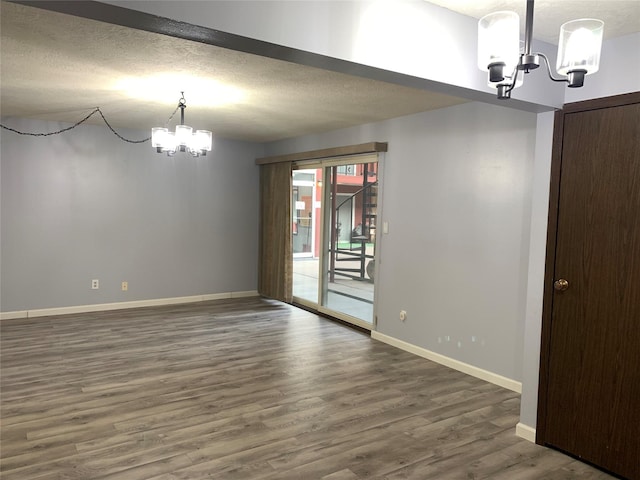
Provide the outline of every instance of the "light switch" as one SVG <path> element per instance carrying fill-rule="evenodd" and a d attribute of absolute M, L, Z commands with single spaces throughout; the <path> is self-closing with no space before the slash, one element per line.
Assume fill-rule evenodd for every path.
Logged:
<path fill-rule="evenodd" d="M 384 221 L 383 224 L 383 234 L 388 234 L 389 232 L 389 225 L 387 221 Z"/>

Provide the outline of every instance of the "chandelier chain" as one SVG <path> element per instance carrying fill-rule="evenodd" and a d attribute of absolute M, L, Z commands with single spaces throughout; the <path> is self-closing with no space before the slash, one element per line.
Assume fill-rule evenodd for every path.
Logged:
<path fill-rule="evenodd" d="M 151 140 L 151 136 L 141 140 L 133 140 L 127 139 L 119 134 L 109 123 L 102 112 L 98 107 L 97 110 L 102 118 L 104 122 L 114 135 L 115 135 L 120 139 L 128 143 L 138 144 L 146 142 Z"/>
<path fill-rule="evenodd" d="M 97 113 L 99 109 L 97 106 L 94 110 L 81 120 L 73 125 L 57 131 L 44 133 L 39 133 L 23 132 L 1 124 L 0 125 L 2 128 L 13 132 L 21 135 L 42 137 L 60 134 L 75 128 L 80 125 L 86 121 L 96 113 Z"/>
<path fill-rule="evenodd" d="M 168 127 L 169 124 L 179 109 L 180 107 L 180 105 L 178 105 L 174 110 L 172 114 L 169 117 L 165 123 L 165 127 Z"/>
<path fill-rule="evenodd" d="M 77 127 L 84 123 L 98 112 L 105 124 L 113 134 L 117 136 L 121 140 L 128 143 L 137 144 L 144 143 L 150 141 L 152 137 L 148 137 L 140 140 L 133 140 L 125 138 L 116 131 L 107 120 L 100 108 L 101 107 L 95 107 L 92 111 L 81 120 L 70 126 L 56 131 L 39 133 L 25 132 L 12 128 L 0 123 L 1 128 L 21 135 L 39 137 L 44 137 L 61 134 Z M 168 125 L 169 123 L 175 115 L 179 108 L 179 105 L 169 117 L 164 125 Z"/>

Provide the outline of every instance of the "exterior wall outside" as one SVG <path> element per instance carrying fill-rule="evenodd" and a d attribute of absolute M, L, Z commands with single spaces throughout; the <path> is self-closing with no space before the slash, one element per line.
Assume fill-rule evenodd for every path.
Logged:
<path fill-rule="evenodd" d="M 319 206 L 323 201 L 323 187 L 320 185 L 329 185 L 329 179 L 323 179 L 323 168 L 315 169 L 315 176 L 318 186 L 315 190 L 315 195 L 314 200 L 308 199 L 307 204 L 307 209 L 302 211 L 302 216 L 306 216 L 310 213 L 310 209 L 314 208 L 313 236 L 314 236 L 313 251 L 312 253 L 314 258 L 319 258 L 322 243 L 320 236 L 322 219 L 321 210 Z M 354 167 L 354 175 L 337 175 L 338 194 L 350 195 L 359 191 L 362 187 L 362 178 L 363 166 L 357 163 Z M 362 200 L 362 195 L 357 195 L 354 199 L 353 219 L 357 219 L 361 218 L 363 209 Z M 355 225 L 349 226 L 347 233 L 343 232 L 339 237 L 346 241 L 350 237 L 352 229 L 358 222 L 354 222 Z M 374 175 L 369 175 L 370 181 L 377 181 L 377 165 L 372 165 Z M 293 233 L 297 231 L 297 226 L 294 221 L 292 228 Z M 322 178 L 323 182 L 317 182 Z M 372 235 L 375 237 L 375 231 Z"/>

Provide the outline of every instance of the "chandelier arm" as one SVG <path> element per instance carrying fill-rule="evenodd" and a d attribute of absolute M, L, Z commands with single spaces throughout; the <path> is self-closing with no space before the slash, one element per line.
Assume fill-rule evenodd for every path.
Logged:
<path fill-rule="evenodd" d="M 568 83 L 568 79 L 566 78 L 555 78 L 552 73 L 551 70 L 550 63 L 548 59 L 545 54 L 541 53 L 537 53 L 538 56 L 543 59 L 546 67 L 546 70 L 550 79 L 555 82 L 563 82 Z"/>
<path fill-rule="evenodd" d="M 514 72 L 512 75 L 512 82 L 509 88 L 505 90 L 505 94 L 509 95 L 510 96 L 511 91 L 513 91 L 515 87 L 519 73 L 520 70 L 516 67 L 515 69 L 514 67 Z"/>

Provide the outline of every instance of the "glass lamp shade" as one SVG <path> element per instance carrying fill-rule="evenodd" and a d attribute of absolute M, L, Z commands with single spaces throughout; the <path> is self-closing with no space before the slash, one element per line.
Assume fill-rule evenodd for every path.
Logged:
<path fill-rule="evenodd" d="M 164 146 L 163 151 L 166 151 L 168 155 L 173 155 L 178 147 L 176 136 L 174 132 L 167 132 L 166 136 L 165 137 L 165 142 Z"/>
<path fill-rule="evenodd" d="M 558 73 L 562 75 L 568 75 L 570 72 L 583 70 L 585 75 L 598 72 L 603 34 L 604 23 L 596 19 L 580 19 L 564 23 L 561 27 L 556 68 Z"/>
<path fill-rule="evenodd" d="M 168 128 L 155 127 L 157 128 L 152 128 L 152 146 L 155 148 L 160 149 L 160 151 L 164 148 L 166 140 L 166 136 L 168 132 Z"/>
<path fill-rule="evenodd" d="M 205 130 L 195 130 L 194 137 L 197 150 L 204 153 L 211 151 L 212 145 L 212 132 Z"/>
<path fill-rule="evenodd" d="M 210 131 L 202 130 L 196 130 L 191 137 L 187 148 L 188 152 L 195 156 L 206 155 L 207 151 L 211 151 L 212 141 L 212 134 Z"/>
<path fill-rule="evenodd" d="M 478 23 L 478 67 L 482 70 L 487 70 L 491 64 L 504 63 L 504 73 L 510 75 L 517 65 L 519 58 L 519 29 L 520 23 L 518 13 L 507 11 L 499 11 L 487 15 L 481 18 Z"/>
<path fill-rule="evenodd" d="M 182 147 L 187 147 L 191 143 L 192 133 L 192 128 L 188 126 L 184 125 L 177 125 L 175 131 L 175 137 L 177 146 Z"/>

